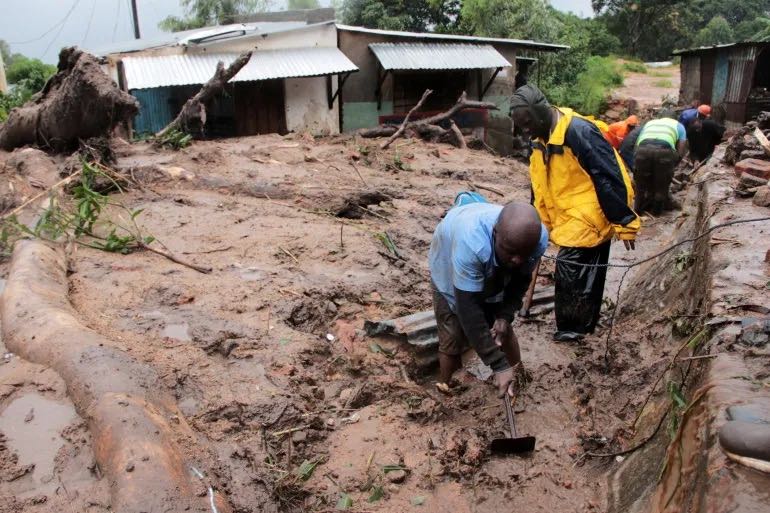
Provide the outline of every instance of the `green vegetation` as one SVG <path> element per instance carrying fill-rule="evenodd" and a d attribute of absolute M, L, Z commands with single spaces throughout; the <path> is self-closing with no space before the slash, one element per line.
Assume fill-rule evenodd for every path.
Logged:
<path fill-rule="evenodd" d="M 672 74 L 664 71 L 655 71 L 650 73 L 651 78 L 652 77 L 659 78 L 671 78 Z"/>
<path fill-rule="evenodd" d="M 654 81 L 652 85 L 655 87 L 662 88 L 669 88 L 673 87 L 673 82 L 669 79 L 664 79 L 660 80 Z"/>
<path fill-rule="evenodd" d="M 4 121 L 12 109 L 26 103 L 32 96 L 43 88 L 48 80 L 57 70 L 55 66 L 45 64 L 37 59 L 31 59 L 19 54 L 11 54 L 8 46 L 5 41 L 0 40 L 0 50 L 3 56 L 7 80 L 11 87 L 10 91 L 6 94 L 0 93 L 0 121 Z"/>
<path fill-rule="evenodd" d="M 647 67 L 644 63 L 636 61 L 628 61 L 623 63 L 622 67 L 624 71 L 628 72 L 646 74 L 648 71 Z"/>
<path fill-rule="evenodd" d="M 233 23 L 238 16 L 252 14 L 258 12 L 266 11 L 273 3 L 269 0 L 180 0 L 181 5 L 185 8 L 187 14 L 183 17 L 169 16 L 160 22 L 159 26 L 162 30 L 174 32 L 209 26 Z"/>
<path fill-rule="evenodd" d="M 730 25 L 724 17 L 720 16 L 716 16 L 708 22 L 704 28 L 697 32 L 696 36 L 693 42 L 694 46 L 704 46 L 731 43 L 734 39 L 734 33 Z"/>
<path fill-rule="evenodd" d="M 568 85 L 555 87 L 550 92 L 551 101 L 555 104 L 569 106 L 586 115 L 598 115 L 606 110 L 608 92 L 612 89 L 623 85 L 623 78 L 621 67 L 613 57 L 606 57 L 592 56 L 587 59 L 585 69 L 579 73 L 573 83 Z"/>
<path fill-rule="evenodd" d="M 321 7 L 318 0 L 288 0 L 288 9 L 292 10 L 295 9 L 313 9 Z"/>

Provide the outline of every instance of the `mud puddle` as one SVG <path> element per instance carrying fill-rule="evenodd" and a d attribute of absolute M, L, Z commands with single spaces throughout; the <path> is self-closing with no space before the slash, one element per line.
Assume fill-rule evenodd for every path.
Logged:
<path fill-rule="evenodd" d="M 77 419 L 77 415 L 72 405 L 58 402 L 36 393 L 28 393 L 12 401 L 0 414 L 0 432 L 4 435 L 9 451 L 18 455 L 18 466 L 33 466 L 32 470 L 14 486 L 18 495 L 23 498 L 33 495 L 52 493 L 58 485 L 54 480 L 54 468 L 57 454 L 67 441 L 60 435 L 64 429 Z"/>

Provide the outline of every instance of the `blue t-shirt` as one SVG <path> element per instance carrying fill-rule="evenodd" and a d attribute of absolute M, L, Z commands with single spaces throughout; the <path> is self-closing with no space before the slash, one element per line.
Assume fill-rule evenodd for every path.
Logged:
<path fill-rule="evenodd" d="M 453 312 L 456 308 L 455 288 L 470 292 L 483 292 L 485 280 L 493 275 L 497 266 L 492 239 L 493 230 L 503 206 L 486 203 L 472 203 L 452 208 L 438 225 L 434 233 L 429 254 L 429 263 L 432 280 L 437 289 L 446 299 Z M 540 240 L 536 249 L 528 260 L 527 264 L 531 270 L 547 248 L 549 235 L 546 227 L 542 226 Z M 502 294 L 486 300 L 490 302 L 502 302 Z"/>
<path fill-rule="evenodd" d="M 683 111 L 680 115 L 678 121 L 683 125 L 687 126 L 691 122 L 697 118 L 698 112 L 696 108 L 691 108 Z"/>

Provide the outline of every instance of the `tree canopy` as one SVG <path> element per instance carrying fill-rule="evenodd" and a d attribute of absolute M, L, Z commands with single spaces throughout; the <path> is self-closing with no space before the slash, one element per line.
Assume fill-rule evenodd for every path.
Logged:
<path fill-rule="evenodd" d="M 288 0 L 288 9 L 315 9 L 320 7 L 319 0 Z"/>
<path fill-rule="evenodd" d="M 431 30 L 439 32 L 456 32 L 458 24 L 462 0 L 345 0 L 342 6 L 342 20 L 348 24 L 390 30 L 417 31 L 417 32 Z"/>
<path fill-rule="evenodd" d="M 271 5 L 271 0 L 180 0 L 181 5 L 185 8 L 186 12 L 184 17 L 169 16 L 160 22 L 159 27 L 163 30 L 174 32 L 209 26 L 233 23 L 237 16 L 251 14 L 267 10 Z"/>

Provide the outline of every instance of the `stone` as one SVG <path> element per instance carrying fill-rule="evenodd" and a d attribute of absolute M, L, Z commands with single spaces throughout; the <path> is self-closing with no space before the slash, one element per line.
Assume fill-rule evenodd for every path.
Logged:
<path fill-rule="evenodd" d="M 748 173 L 744 173 L 740 175 L 739 186 L 747 189 L 767 185 L 768 179 L 760 177 Z"/>
<path fill-rule="evenodd" d="M 770 186 L 766 186 L 758 187 L 753 199 L 753 204 L 758 206 L 765 207 L 770 207 Z"/>
<path fill-rule="evenodd" d="M 739 156 L 739 160 L 752 159 L 767 160 L 767 155 L 764 151 L 760 149 L 747 149 L 742 151 Z"/>
<path fill-rule="evenodd" d="M 770 181 L 770 162 L 762 160 L 754 159 L 744 159 L 735 164 L 735 172 L 739 177 L 742 173 L 746 173 L 763 178 Z"/>
<path fill-rule="evenodd" d="M 307 432 L 305 431 L 298 431 L 292 434 L 292 442 L 297 443 L 302 443 L 307 441 Z"/>
<path fill-rule="evenodd" d="M 740 336 L 740 342 L 746 345 L 754 347 L 762 347 L 766 345 L 770 342 L 770 319 L 758 319 L 744 327 Z"/>
<path fill-rule="evenodd" d="M 395 470 L 387 473 L 387 477 L 390 482 L 396 484 L 403 483 L 407 476 L 407 472 L 404 470 Z"/>

